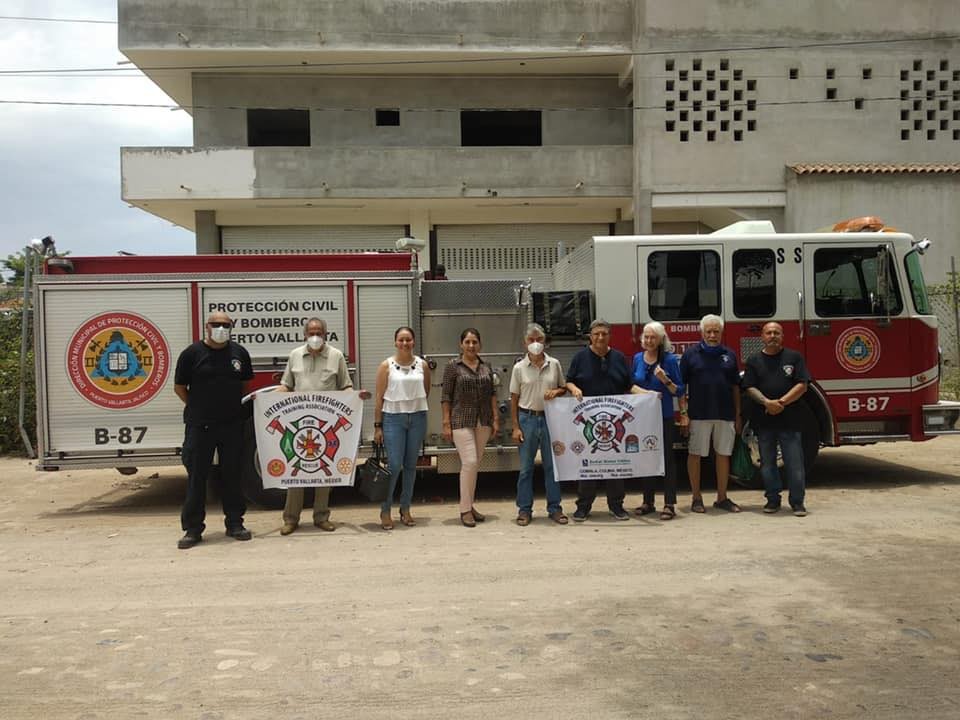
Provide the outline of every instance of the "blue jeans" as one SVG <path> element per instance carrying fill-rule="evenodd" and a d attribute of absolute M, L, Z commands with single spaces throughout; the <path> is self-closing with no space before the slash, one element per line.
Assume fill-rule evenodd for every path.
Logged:
<path fill-rule="evenodd" d="M 777 504 L 781 502 L 782 483 L 777 464 L 777 447 L 778 441 L 783 458 L 783 472 L 787 479 L 789 505 L 793 507 L 804 503 L 805 491 L 805 471 L 801 431 L 795 431 L 768 429 L 757 429 L 757 434 L 761 459 L 761 471 L 767 500 Z"/>
<path fill-rule="evenodd" d="M 426 432 L 427 411 L 421 411 L 410 413 L 383 413 L 383 437 L 391 478 L 388 496 L 381 505 L 381 512 L 390 512 L 398 478 L 403 475 L 400 503 L 400 509 L 405 512 L 409 510 L 413 496 L 417 462 Z"/>
<path fill-rule="evenodd" d="M 520 466 L 517 484 L 517 507 L 520 512 L 532 513 L 533 503 L 533 478 L 536 452 L 539 448 L 544 478 L 548 513 L 562 512 L 560 487 L 555 478 L 550 438 L 545 416 L 526 413 L 521 410 L 519 414 L 519 423 L 524 439 L 519 448 Z"/>

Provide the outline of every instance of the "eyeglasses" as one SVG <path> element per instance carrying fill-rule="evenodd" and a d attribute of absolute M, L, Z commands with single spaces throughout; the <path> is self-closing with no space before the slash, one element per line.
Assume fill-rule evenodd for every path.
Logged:
<path fill-rule="evenodd" d="M 232 322 L 208 322 L 207 325 L 212 328 L 232 328 Z"/>

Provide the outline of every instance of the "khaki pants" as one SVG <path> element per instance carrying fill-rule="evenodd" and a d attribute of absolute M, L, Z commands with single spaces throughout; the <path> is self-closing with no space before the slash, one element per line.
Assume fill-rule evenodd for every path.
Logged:
<path fill-rule="evenodd" d="M 287 492 L 285 506 L 283 512 L 283 524 L 299 525 L 300 517 L 304 502 L 304 488 L 289 488 Z M 329 508 L 329 499 L 331 488 L 327 487 L 315 487 L 315 499 L 313 507 L 314 524 L 329 520 L 330 513 Z"/>
<path fill-rule="evenodd" d="M 460 514 L 468 512 L 472 509 L 474 503 L 478 471 L 484 452 L 486 444 L 492 433 L 492 427 L 479 425 L 474 428 L 465 428 L 453 430 L 453 440 L 461 461 L 460 482 Z"/>

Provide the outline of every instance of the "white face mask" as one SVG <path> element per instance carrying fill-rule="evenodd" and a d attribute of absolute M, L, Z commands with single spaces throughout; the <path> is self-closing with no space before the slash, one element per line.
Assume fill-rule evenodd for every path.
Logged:
<path fill-rule="evenodd" d="M 314 350 L 320 350 L 324 347 L 325 341 L 323 337 L 319 335 L 313 335 L 307 338 L 307 345 L 309 349 Z"/>
<path fill-rule="evenodd" d="M 229 328 L 215 327 L 210 329 L 210 337 L 213 342 L 218 343 L 225 343 L 229 341 L 231 336 L 231 329 Z"/>
<path fill-rule="evenodd" d="M 544 348 L 544 344 L 540 342 L 531 342 L 527 347 L 528 352 L 532 355 L 539 355 L 543 352 Z"/>

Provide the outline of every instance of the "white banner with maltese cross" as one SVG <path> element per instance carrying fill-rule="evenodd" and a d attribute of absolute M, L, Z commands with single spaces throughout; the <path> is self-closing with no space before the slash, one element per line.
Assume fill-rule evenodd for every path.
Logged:
<path fill-rule="evenodd" d="M 292 487 L 352 485 L 362 423 L 363 402 L 358 392 L 344 391 L 287 393 L 283 392 L 258 393 L 254 399 L 254 420 L 256 427 L 256 437 L 263 487 L 286 489 Z"/>
<path fill-rule="evenodd" d="M 557 481 L 600 480 L 664 475 L 664 467 L 661 410 L 661 403 L 658 393 L 586 397 L 579 402 L 571 396 L 561 397 L 545 403 L 546 417 L 549 430 L 556 477 Z"/>

